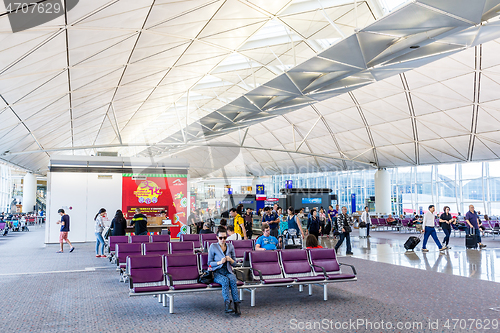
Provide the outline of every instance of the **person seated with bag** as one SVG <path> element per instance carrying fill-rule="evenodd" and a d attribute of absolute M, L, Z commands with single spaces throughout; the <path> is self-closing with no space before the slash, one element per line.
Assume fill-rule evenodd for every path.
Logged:
<path fill-rule="evenodd" d="M 225 306 L 225 313 L 234 313 L 238 316 L 241 315 L 240 306 L 240 301 L 237 286 L 237 280 L 235 275 L 232 271 L 232 267 L 236 266 L 235 251 L 233 245 L 230 243 L 226 243 L 227 235 L 225 228 L 219 226 L 217 232 L 218 242 L 210 245 L 208 256 L 208 262 L 214 273 L 214 282 L 220 284 L 222 287 L 222 294 Z M 234 311 L 231 306 L 230 293 L 232 296 L 232 300 L 234 303 Z"/>

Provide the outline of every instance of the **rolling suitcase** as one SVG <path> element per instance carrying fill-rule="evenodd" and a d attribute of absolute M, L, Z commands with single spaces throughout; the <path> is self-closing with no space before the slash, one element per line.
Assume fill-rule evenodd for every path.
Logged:
<path fill-rule="evenodd" d="M 466 244 L 465 244 L 467 249 L 477 249 L 478 247 L 478 242 L 477 235 L 475 234 L 467 234 L 465 238 Z"/>
<path fill-rule="evenodd" d="M 367 236 L 367 227 L 360 227 L 359 230 L 359 237 L 362 238 L 366 238 Z"/>
<path fill-rule="evenodd" d="M 405 242 L 404 246 L 407 251 L 412 250 L 414 250 L 416 246 L 420 243 L 420 238 L 415 236 L 410 236 L 408 240 Z"/>

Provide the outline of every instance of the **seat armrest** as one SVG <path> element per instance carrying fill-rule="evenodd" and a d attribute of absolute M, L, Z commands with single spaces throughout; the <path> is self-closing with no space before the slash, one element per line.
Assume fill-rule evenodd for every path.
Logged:
<path fill-rule="evenodd" d="M 250 268 L 253 272 L 257 271 L 259 276 L 260 282 L 263 282 L 263 277 L 261 271 L 257 269 L 251 268 Z"/>
<path fill-rule="evenodd" d="M 326 271 L 324 267 L 318 265 L 310 264 L 310 266 L 313 270 L 314 272 L 314 267 L 317 267 L 322 269 L 325 279 L 326 278 L 328 277 Z"/>
<path fill-rule="evenodd" d="M 234 271 L 236 276 L 239 281 L 246 282 L 245 275 L 244 276 L 244 271 L 248 271 L 251 269 L 249 268 L 239 267 L 237 268 L 233 268 L 233 272 Z M 242 274 L 241 275 L 242 278 L 239 277 L 238 274 Z"/>
<path fill-rule="evenodd" d="M 168 273 L 163 274 L 165 275 L 166 282 L 167 286 L 171 287 L 172 286 L 171 284 L 173 281 L 173 277 Z M 167 278 L 168 276 L 168 280 Z"/>
<path fill-rule="evenodd" d="M 133 288 L 133 280 L 131 276 L 129 278 L 129 287 L 131 291 Z"/>
<path fill-rule="evenodd" d="M 339 263 L 339 266 L 349 266 L 352 270 L 354 274 L 354 275 L 358 275 L 357 274 L 355 267 L 352 265 L 343 263 Z"/>

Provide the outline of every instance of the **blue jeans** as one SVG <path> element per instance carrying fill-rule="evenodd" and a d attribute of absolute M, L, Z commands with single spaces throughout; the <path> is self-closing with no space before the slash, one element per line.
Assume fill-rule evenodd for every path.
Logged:
<path fill-rule="evenodd" d="M 371 227 L 371 223 L 367 223 L 367 236 L 369 236 L 370 231 Z"/>
<path fill-rule="evenodd" d="M 99 255 L 99 244 L 101 244 L 101 254 L 104 255 L 104 247 L 105 243 L 101 233 L 97 232 L 95 233 L 96 237 L 96 255 Z"/>
<path fill-rule="evenodd" d="M 344 240 L 345 239 L 346 239 L 347 253 L 352 252 L 350 238 L 350 233 L 346 232 L 342 232 L 344 233 L 340 233 L 339 237 L 340 237 L 335 247 L 336 252 L 340 246 L 341 246 Z"/>
<path fill-rule="evenodd" d="M 233 302 L 240 302 L 238 293 L 237 284 L 237 280 L 234 274 L 226 271 L 227 272 L 214 271 L 214 282 L 220 284 L 222 287 L 222 295 L 225 302 L 230 300 L 229 295 L 231 292 L 232 296 Z"/>
<path fill-rule="evenodd" d="M 449 244 L 450 237 L 451 233 L 451 229 L 443 229 L 445 228 L 442 229 L 445 234 L 445 237 L 443 241 L 444 244 L 447 245 Z"/>
<path fill-rule="evenodd" d="M 430 227 L 426 226 L 425 228 L 425 232 L 424 237 L 422 249 L 426 249 L 426 247 L 429 236 L 433 236 L 432 237 L 439 248 L 440 250 L 442 247 L 442 246 L 439 240 L 436 232 L 434 227 Z"/>

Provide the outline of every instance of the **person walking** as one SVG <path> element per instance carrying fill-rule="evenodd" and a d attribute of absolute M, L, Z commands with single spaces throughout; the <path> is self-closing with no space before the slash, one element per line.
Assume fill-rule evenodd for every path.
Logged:
<path fill-rule="evenodd" d="M 68 234 L 70 230 L 70 220 L 69 216 L 65 213 L 64 209 L 59 209 L 57 213 L 61 216 L 61 220 L 57 222 L 57 224 L 61 224 L 59 240 L 60 244 L 60 251 L 57 251 L 57 253 L 63 253 L 63 243 L 64 241 L 69 244 L 70 248 L 69 252 L 73 252 L 75 248 L 72 245 L 68 238 Z"/>
<path fill-rule="evenodd" d="M 369 233 L 370 231 L 371 225 L 371 221 L 369 213 L 369 207 L 367 206 L 365 206 L 365 209 L 361 216 L 361 221 L 365 223 L 366 224 L 367 232 L 367 237 L 370 237 Z"/>
<path fill-rule="evenodd" d="M 305 238 L 301 223 L 298 216 L 294 214 L 294 210 L 292 206 L 288 207 L 288 217 L 287 215 L 288 230 L 289 234 L 291 234 L 291 230 L 295 230 L 295 235 L 299 235 L 303 238 Z"/>
<path fill-rule="evenodd" d="M 440 251 L 446 250 L 446 246 L 442 246 L 438 238 L 435 228 L 435 218 L 434 214 L 435 210 L 435 205 L 430 205 L 427 212 L 424 215 L 422 224 L 424 236 L 422 248 L 422 252 L 430 252 L 426 247 L 429 236 L 433 238 Z"/>
<path fill-rule="evenodd" d="M 318 240 L 321 232 L 321 228 L 319 219 L 317 211 L 314 207 L 311 211 L 311 215 L 308 219 L 307 226 L 308 233 L 311 234 L 315 235 Z"/>
<path fill-rule="evenodd" d="M 253 215 L 252 208 L 248 207 L 246 209 L 246 215 L 245 213 L 243 217 L 244 219 L 244 226 L 246 233 L 247 239 L 252 239 L 253 233 Z"/>
<path fill-rule="evenodd" d="M 465 216 L 465 220 L 468 228 L 466 233 L 471 234 L 474 232 L 476 234 L 479 247 L 483 248 L 487 246 L 483 244 L 482 245 L 481 238 L 480 228 L 482 225 L 476 212 L 473 205 L 469 205 L 469 210 Z"/>
<path fill-rule="evenodd" d="M 225 307 L 225 313 L 234 313 L 238 316 L 241 315 L 240 302 L 237 286 L 237 280 L 231 268 L 236 265 L 234 246 L 230 243 L 226 243 L 227 236 L 226 229 L 222 227 L 219 227 L 217 233 L 218 242 L 210 245 L 208 256 L 208 261 L 210 266 L 214 272 L 214 282 L 220 284 L 221 286 Z M 234 304 L 234 311 L 231 307 L 230 293 L 232 296 L 232 300 Z"/>
<path fill-rule="evenodd" d="M 444 213 L 442 213 L 439 219 L 440 225 L 442 229 L 445 234 L 445 238 L 443 240 L 443 244 L 448 248 L 451 232 L 451 225 L 455 220 L 449 212 L 450 211 L 450 207 L 446 206 L 444 208 Z"/>
<path fill-rule="evenodd" d="M 125 217 L 124 219 L 123 213 L 121 210 L 117 210 L 113 219 L 110 227 L 112 230 L 112 236 L 125 236 L 126 222 L 127 224 Z"/>
<path fill-rule="evenodd" d="M 335 246 L 335 251 L 337 253 L 345 238 L 347 248 L 346 255 L 353 255 L 352 251 L 350 238 L 350 234 L 352 231 L 352 218 L 347 214 L 347 210 L 346 206 L 342 206 L 341 212 L 337 217 L 337 229 L 339 233 L 339 240 Z"/>
<path fill-rule="evenodd" d="M 321 230 L 320 235 L 323 236 L 323 235 L 327 221 L 326 215 L 325 211 L 323 207 L 321 207 L 319 213 L 319 218 Z"/>
<path fill-rule="evenodd" d="M 106 209 L 102 208 L 101 208 L 94 218 L 95 224 L 96 247 L 96 257 L 106 257 L 104 254 L 104 248 L 105 244 L 104 240 L 102 236 L 102 233 L 105 227 L 103 219 L 106 213 Z M 101 245 L 101 255 L 99 255 L 99 245 Z"/>
<path fill-rule="evenodd" d="M 239 214 L 237 209 L 233 208 L 231 208 L 230 212 L 230 216 L 233 217 L 234 225 L 233 223 L 234 231 L 235 232 L 240 235 L 243 239 L 247 239 L 246 233 L 244 225 L 244 220 L 240 214 Z"/>

